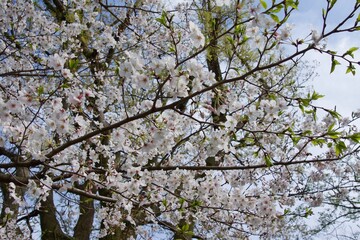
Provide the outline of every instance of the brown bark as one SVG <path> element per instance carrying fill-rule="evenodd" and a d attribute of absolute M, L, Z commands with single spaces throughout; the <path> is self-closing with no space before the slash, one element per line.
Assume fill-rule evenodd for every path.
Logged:
<path fill-rule="evenodd" d="M 9 187 L 7 183 L 0 183 L 0 186 L 2 194 L 3 201 L 2 202 L 2 207 L 0 217 L 0 225 L 3 225 L 10 218 L 16 218 L 18 211 L 18 205 L 16 204 L 14 204 L 14 200 L 15 199 L 11 198 L 9 191 Z M 12 211 L 15 213 L 11 216 L 7 216 L 6 211 L 5 213 L 6 208 L 8 208 Z"/>
<path fill-rule="evenodd" d="M 40 213 L 40 223 L 42 234 L 41 239 L 44 240 L 67 240 L 74 239 L 64 233 L 63 232 L 59 223 L 56 217 L 56 209 L 53 202 L 53 192 L 51 189 L 48 196 L 45 201 L 44 200 L 41 204 Z"/>
<path fill-rule="evenodd" d="M 93 222 L 94 218 L 95 211 L 94 206 L 94 200 L 93 198 L 89 198 L 81 195 L 80 197 L 80 201 L 79 205 L 80 209 L 80 215 L 78 219 L 77 223 L 74 229 L 74 238 L 80 240 L 85 240 L 90 239 L 90 235 L 92 231 Z M 92 187 L 90 182 L 86 182 L 83 186 L 80 187 L 82 190 L 91 189 L 91 193 L 96 191 L 95 187 Z"/>
<path fill-rule="evenodd" d="M 221 82 L 223 80 L 220 65 L 218 54 L 218 43 L 217 39 L 220 26 L 220 19 L 216 18 L 212 19 L 214 22 L 214 28 L 209 30 L 210 39 L 211 39 L 206 58 L 208 69 L 215 74 L 215 78 L 217 82 Z M 213 109 L 217 110 L 222 103 L 223 105 L 225 97 L 223 95 L 223 86 L 220 87 L 214 90 L 214 96 L 212 100 L 212 105 Z M 219 124 L 226 121 L 226 114 L 222 113 L 217 114 L 213 113 L 212 115 L 214 124 Z M 213 128 L 218 129 L 217 125 Z"/>
<path fill-rule="evenodd" d="M 19 206 L 10 195 L 9 187 L 9 183 L 1 182 L 0 181 L 0 186 L 2 194 L 3 199 L 0 217 L 0 225 L 5 224 L 6 221 L 10 219 L 17 219 L 19 210 Z M 18 178 L 27 180 L 29 177 L 29 169 L 26 167 L 17 167 L 15 176 L 12 176 L 16 179 Z M 15 194 L 20 198 L 24 198 L 23 197 L 26 191 L 26 186 L 23 185 L 25 184 L 20 184 L 16 186 Z M 18 163 L 20 158 L 16 157 L 12 158 L 12 162 L 17 163 Z M 11 211 L 12 211 L 12 215 L 9 215 L 5 212 L 7 208 Z M 21 229 L 17 229 L 18 232 Z"/>

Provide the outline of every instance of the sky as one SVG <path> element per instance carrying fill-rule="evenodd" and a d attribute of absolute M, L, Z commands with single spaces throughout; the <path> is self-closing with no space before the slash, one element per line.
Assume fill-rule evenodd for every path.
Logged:
<path fill-rule="evenodd" d="M 338 66 L 334 72 L 330 75 L 331 61 L 330 57 L 318 52 L 311 52 L 306 55 L 305 59 L 312 61 L 316 60 L 319 64 L 315 71 L 319 74 L 311 83 L 316 91 L 326 96 L 317 102 L 320 105 L 329 108 L 333 108 L 336 106 L 337 111 L 344 116 L 350 116 L 352 111 L 360 109 L 360 101 L 359 97 L 360 83 L 360 68 L 358 68 L 359 73 L 353 77 L 352 74 L 345 74 L 346 69 L 345 65 Z M 293 33 L 300 36 L 307 34 L 313 29 L 320 31 L 322 22 L 321 14 L 322 8 L 326 5 L 326 0 L 300 0 L 299 11 L 295 12 L 290 21 L 295 25 Z M 326 45 L 330 49 L 336 50 L 340 53 L 344 53 L 351 47 L 360 47 L 360 33 L 342 33 L 329 38 Z M 343 18 L 345 14 L 351 11 L 354 0 L 338 0 L 329 19 L 329 28 Z M 355 58 L 360 59 L 360 49 L 359 53 L 355 53 Z"/>

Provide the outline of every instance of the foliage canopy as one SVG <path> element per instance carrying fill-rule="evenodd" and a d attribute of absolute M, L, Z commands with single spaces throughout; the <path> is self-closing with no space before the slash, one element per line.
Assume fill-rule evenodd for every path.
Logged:
<path fill-rule="evenodd" d="M 300 3 L 296 0 L 266 1 L 242 0 L 214 1 L 197 0 L 176 5 L 173 9 L 165 8 L 160 0 L 105 1 L 5 0 L 0 2 L 0 181 L 2 202 L 0 221 L 0 235 L 2 239 L 16 239 L 20 236 L 47 239 L 149 239 L 153 236 L 177 239 L 244 239 L 255 235 L 265 239 L 313 235 L 344 219 L 358 218 L 360 165 L 357 159 L 360 137 L 354 122 L 360 117 L 360 113 L 354 112 L 351 118 L 342 117 L 335 110 L 317 106 L 315 101 L 324 96 L 305 86 L 313 76 L 313 67 L 302 60 L 309 51 L 318 51 L 332 59 L 331 72 L 340 64 L 348 64 L 347 73 L 355 74 L 357 62 L 353 56 L 358 47 L 352 47 L 344 53 L 338 53 L 326 47 L 325 40 L 335 34 L 359 31 L 359 1 L 353 1 L 353 9 L 332 28 L 327 25 L 329 16 L 338 4 L 336 0 L 324 0 L 325 7 L 320 14 L 324 26 L 296 40 L 291 35 L 292 26 L 287 22 Z M 318 226 L 308 226 L 306 219 L 310 217 L 321 206 Z"/>

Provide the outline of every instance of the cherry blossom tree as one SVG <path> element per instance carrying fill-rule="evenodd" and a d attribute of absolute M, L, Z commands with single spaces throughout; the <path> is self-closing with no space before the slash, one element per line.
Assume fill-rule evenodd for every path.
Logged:
<path fill-rule="evenodd" d="M 323 0 L 325 8 L 318 12 L 323 23 L 321 29 L 310 29 L 307 35 L 297 39 L 292 38 L 292 29 L 297 27 L 287 23 L 300 4 L 298 0 L 236 0 L 220 1 L 216 0 L 184 2 L 170 8 L 159 0 L 106 1 L 6 0 L 0 2 L 0 175 L 1 197 L 0 235 L 2 239 L 34 238 L 51 239 L 148 239 L 152 237 L 168 239 L 244 239 L 255 236 L 265 238 L 305 236 L 328 230 L 333 225 L 359 217 L 359 191 L 360 165 L 358 160 L 360 136 L 355 123 L 360 114 L 355 110 L 352 116 L 342 117 L 335 110 L 318 106 L 315 101 L 323 97 L 306 84 L 314 75 L 314 67 L 302 59 L 311 50 L 327 55 L 332 59 L 331 72 L 340 64 L 346 64 L 348 73 L 355 74 L 358 62 L 354 57 L 355 47 L 340 53 L 327 48 L 326 42 L 332 35 L 360 31 L 359 0 L 353 0 L 353 9 L 335 25 L 328 26 L 327 21 L 333 10 L 338 4 L 336 0 Z M 318 226 L 307 225 L 307 218 L 316 217 Z"/>

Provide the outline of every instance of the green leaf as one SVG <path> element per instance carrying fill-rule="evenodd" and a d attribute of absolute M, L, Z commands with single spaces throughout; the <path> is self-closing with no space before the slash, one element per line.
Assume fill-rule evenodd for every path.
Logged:
<path fill-rule="evenodd" d="M 273 13 L 277 13 L 281 11 L 283 7 L 283 5 L 277 5 L 272 11 Z"/>
<path fill-rule="evenodd" d="M 304 130 L 306 131 L 302 132 L 303 137 L 305 135 L 309 136 L 313 134 L 311 130 Z"/>
<path fill-rule="evenodd" d="M 335 4 L 337 1 L 338 0 L 330 0 L 330 8 L 332 8 Z"/>
<path fill-rule="evenodd" d="M 303 105 L 299 105 L 299 107 L 303 114 L 305 112 L 304 107 Z"/>
<path fill-rule="evenodd" d="M 79 59 L 77 58 L 75 59 L 70 59 L 69 62 L 69 68 L 71 71 L 72 72 L 73 72 L 78 69 L 79 63 Z"/>
<path fill-rule="evenodd" d="M 356 74 L 356 69 L 350 62 L 348 68 L 347 66 L 346 74 L 351 73 L 354 75 Z"/>
<path fill-rule="evenodd" d="M 195 208 L 201 206 L 202 202 L 199 200 L 196 200 L 192 201 L 190 206 L 193 208 Z"/>
<path fill-rule="evenodd" d="M 39 86 L 37 89 L 37 92 L 39 96 L 43 94 L 44 92 L 44 87 L 43 86 Z"/>
<path fill-rule="evenodd" d="M 185 223 L 187 224 L 184 224 L 181 228 L 181 229 L 183 232 L 187 232 L 188 231 L 190 226 L 188 225 L 190 224 Z"/>
<path fill-rule="evenodd" d="M 336 51 L 328 50 L 327 49 L 327 53 L 332 54 L 330 55 L 334 55 L 338 53 Z"/>
<path fill-rule="evenodd" d="M 273 164 L 271 160 L 271 157 L 267 154 L 265 154 L 264 158 L 266 166 L 269 167 L 271 167 Z"/>
<path fill-rule="evenodd" d="M 357 143 L 359 143 L 360 141 L 360 133 L 355 133 L 355 134 L 348 136 L 348 138 Z"/>
<path fill-rule="evenodd" d="M 180 198 L 179 200 L 180 206 L 180 208 L 182 208 L 184 203 L 185 203 L 185 199 L 184 198 Z"/>
<path fill-rule="evenodd" d="M 315 146 L 319 146 L 322 147 L 322 145 L 326 143 L 326 140 L 324 139 L 314 139 L 310 142 Z"/>
<path fill-rule="evenodd" d="M 291 7 L 297 10 L 298 10 L 298 7 L 299 1 L 290 0 L 286 0 L 286 4 L 285 2 L 286 5 Z"/>
<path fill-rule="evenodd" d="M 312 100 L 317 100 L 324 97 L 324 95 L 322 95 L 314 91 L 312 94 L 311 99 Z"/>
<path fill-rule="evenodd" d="M 82 30 L 79 38 L 82 43 L 86 46 L 89 45 L 90 38 L 91 36 L 90 37 L 90 32 L 86 30 Z"/>
<path fill-rule="evenodd" d="M 330 138 L 334 139 L 338 139 L 340 137 L 341 133 L 334 131 L 329 131 L 331 132 L 327 132 L 327 134 Z"/>
<path fill-rule="evenodd" d="M 336 69 L 334 68 L 338 65 L 341 65 L 340 62 L 339 63 L 336 59 L 335 60 L 333 56 L 331 68 L 330 74 L 331 73 Z"/>
<path fill-rule="evenodd" d="M 169 27 L 167 26 L 167 22 L 166 18 L 167 20 L 166 13 L 167 12 L 163 11 L 161 17 L 159 18 L 154 19 L 159 22 L 161 24 L 166 27 Z"/>
<path fill-rule="evenodd" d="M 341 115 L 335 111 L 333 110 L 325 109 L 325 111 L 326 111 L 333 117 L 337 119 L 340 119 L 341 117 Z"/>
<path fill-rule="evenodd" d="M 65 14 L 65 18 L 68 23 L 74 23 L 76 21 L 75 14 L 72 12 L 68 12 Z"/>
<path fill-rule="evenodd" d="M 266 9 L 267 9 L 267 4 L 265 0 L 260 0 L 260 2 L 263 8 Z"/>
<path fill-rule="evenodd" d="M 62 90 L 63 89 L 70 88 L 70 85 L 66 83 L 65 83 L 61 85 Z"/>
<path fill-rule="evenodd" d="M 344 142 L 342 141 L 340 141 L 336 143 L 335 148 L 335 153 L 338 157 L 339 156 L 343 153 L 343 151 L 347 149 L 347 148 Z"/>
<path fill-rule="evenodd" d="M 226 38 L 228 42 L 232 45 L 234 45 L 234 40 L 231 36 L 227 36 L 227 38 Z"/>
<path fill-rule="evenodd" d="M 157 21 L 161 24 L 166 27 L 166 21 L 164 19 L 160 18 L 156 18 L 155 20 Z"/>
<path fill-rule="evenodd" d="M 306 218 L 309 216 L 313 215 L 313 212 L 311 208 L 306 208 L 305 217 Z"/>
<path fill-rule="evenodd" d="M 300 101 L 304 107 L 308 107 L 311 101 L 311 99 L 302 98 L 301 97 Z M 310 94 L 309 97 L 310 98 Z"/>
<path fill-rule="evenodd" d="M 237 34 L 244 34 L 246 32 L 246 28 L 242 25 L 237 25 L 235 28 L 234 33 Z"/>
<path fill-rule="evenodd" d="M 280 23 L 279 17 L 278 16 L 274 14 L 270 14 L 270 16 L 276 23 Z"/>
<path fill-rule="evenodd" d="M 333 129 L 335 125 L 335 123 L 334 123 L 330 124 L 330 126 L 328 128 L 328 132 L 331 132 Z"/>
<path fill-rule="evenodd" d="M 342 56 L 345 57 L 347 55 L 352 56 L 350 57 L 354 58 L 354 54 L 352 54 L 360 48 L 357 47 L 352 47 Z"/>
<path fill-rule="evenodd" d="M 295 136 L 291 136 L 291 138 L 293 142 L 294 145 L 297 145 L 301 138 L 302 137 Z"/>
<path fill-rule="evenodd" d="M 172 46 L 169 47 L 169 52 L 174 53 L 176 52 L 175 48 Z"/>

